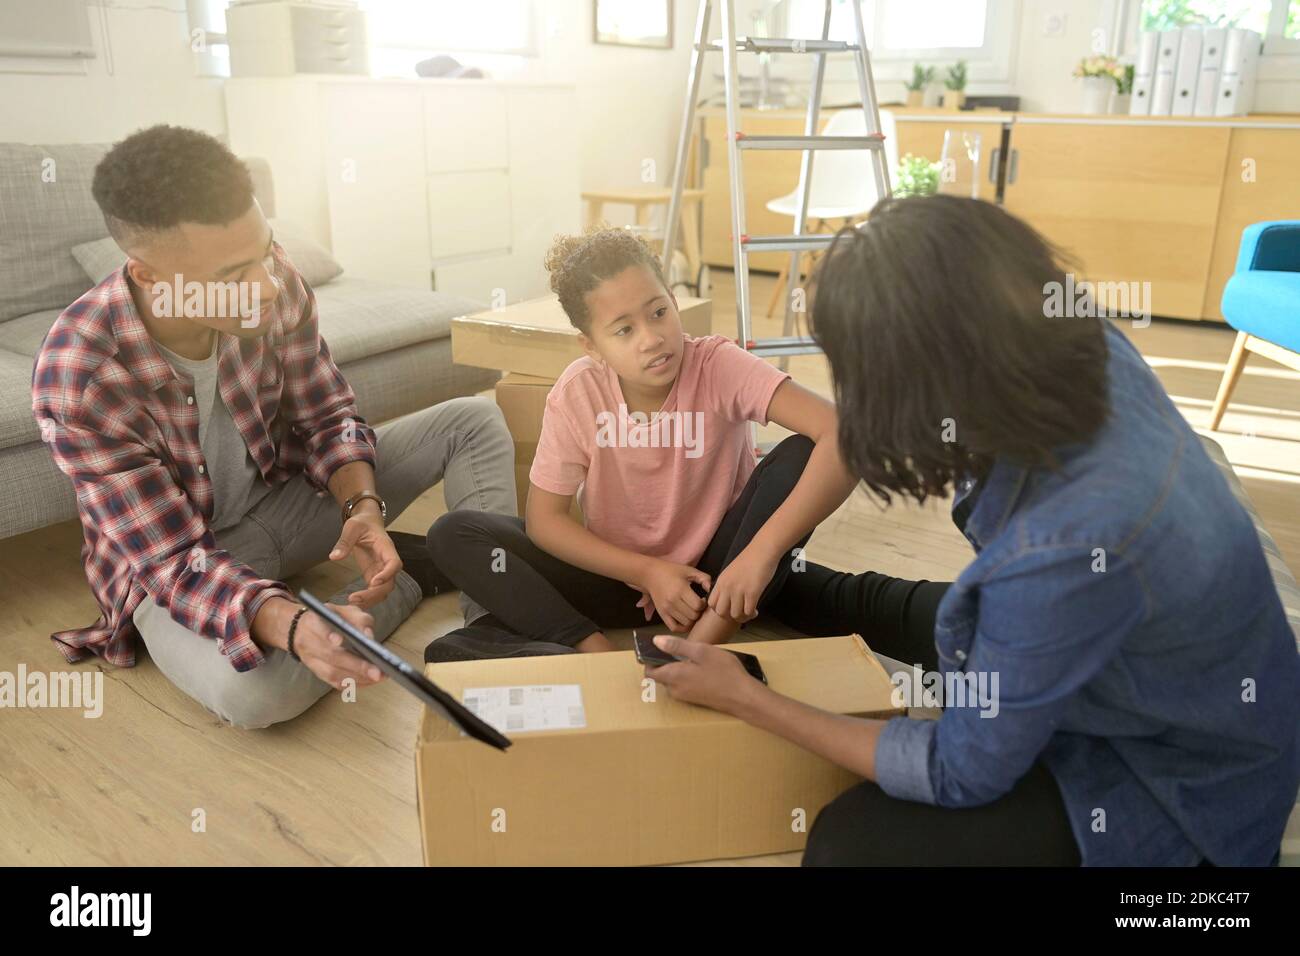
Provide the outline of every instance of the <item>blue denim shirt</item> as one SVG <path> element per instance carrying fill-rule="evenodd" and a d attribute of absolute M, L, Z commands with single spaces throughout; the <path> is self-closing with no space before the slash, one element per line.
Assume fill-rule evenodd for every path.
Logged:
<path fill-rule="evenodd" d="M 892 796 L 949 807 L 982 805 L 1006 794 L 1036 760 L 1042 759 L 1057 781 L 1085 865 L 1265 865 L 1273 861 L 1300 782 L 1300 657 L 1249 515 L 1244 511 L 1151 370 L 1121 332 L 1106 322 L 1110 419 L 1092 442 L 1060 450 L 1060 471 L 996 462 L 979 485 L 963 531 L 978 554 L 940 602 L 935 639 L 943 673 L 998 674 L 997 708 L 947 707 L 938 721 L 899 718 L 885 724 L 876 751 L 877 783 Z"/>

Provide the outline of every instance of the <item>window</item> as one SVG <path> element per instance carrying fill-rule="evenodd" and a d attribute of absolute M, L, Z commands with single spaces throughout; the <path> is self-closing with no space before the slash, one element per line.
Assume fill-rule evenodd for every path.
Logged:
<path fill-rule="evenodd" d="M 371 56 L 371 72 L 376 75 L 412 76 L 415 62 L 438 52 L 500 54 L 537 56 L 538 42 L 532 0 L 359 0 L 359 7 L 365 12 Z M 201 73 L 229 76 L 229 50 L 226 35 L 225 12 L 232 0 L 186 0 L 192 30 L 204 30 L 205 49 L 197 49 Z"/>
<path fill-rule="evenodd" d="M 1189 26 L 1235 27 L 1252 30 L 1264 35 L 1267 31 L 1274 0 L 1144 0 L 1141 11 L 1141 30 L 1146 31 L 1168 30 Z"/>
<path fill-rule="evenodd" d="M 969 61 L 972 82 L 1005 82 L 1011 78 L 1014 43 L 1019 26 L 1020 4 L 1015 0 L 861 0 L 864 28 L 877 80 L 895 80 L 910 75 L 911 64 L 920 58 L 928 62 L 950 63 L 960 58 Z M 784 0 L 785 22 L 771 27 L 772 32 L 791 37 L 812 38 L 821 36 L 825 0 Z M 855 32 L 851 0 L 833 0 L 830 38 L 854 40 Z"/>
<path fill-rule="evenodd" d="M 886 57 L 892 52 L 902 52 L 979 49 L 984 46 L 987 34 L 988 0 L 867 0 L 863 4 L 864 29 L 874 57 Z M 789 36 L 811 38 L 820 36 L 824 13 L 824 0 L 791 0 L 786 21 Z M 832 39 L 853 40 L 855 33 L 851 0 L 834 0 L 830 35 Z"/>
<path fill-rule="evenodd" d="M 1137 5 L 1135 26 L 1141 30 L 1159 30 L 1198 25 L 1241 28 L 1255 31 L 1265 38 L 1264 51 L 1265 57 L 1276 55 L 1300 55 L 1300 0 L 1141 0 Z"/>
<path fill-rule="evenodd" d="M 360 0 L 360 7 L 365 11 L 371 48 L 416 49 L 429 52 L 473 52 L 536 55 L 538 46 L 531 3 L 527 0 Z"/>

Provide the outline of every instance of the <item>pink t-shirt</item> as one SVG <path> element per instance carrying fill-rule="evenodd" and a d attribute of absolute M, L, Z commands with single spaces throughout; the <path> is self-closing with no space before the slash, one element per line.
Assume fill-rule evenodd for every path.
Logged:
<path fill-rule="evenodd" d="M 742 491 L 756 464 L 748 422 L 767 423 L 768 406 L 776 389 L 789 376 L 721 336 L 685 337 L 680 373 L 661 409 L 650 418 L 627 411 L 617 374 L 586 356 L 570 364 L 549 393 L 540 439 L 530 474 L 531 484 L 558 495 L 571 495 L 579 491 L 587 528 L 603 540 L 628 550 L 692 566 L 699 560 L 725 514 Z"/>

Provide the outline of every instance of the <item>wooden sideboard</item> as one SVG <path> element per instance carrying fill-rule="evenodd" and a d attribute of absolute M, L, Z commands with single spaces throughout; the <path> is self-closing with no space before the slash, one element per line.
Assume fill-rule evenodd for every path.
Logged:
<path fill-rule="evenodd" d="M 895 108 L 900 155 L 912 154 L 938 161 L 945 130 L 982 136 L 980 198 L 1000 202 L 1043 234 L 1067 255 L 1080 278 L 1098 282 L 1150 282 L 1152 312 L 1159 316 L 1223 321 L 1218 302 L 1233 270 L 1242 229 L 1256 220 L 1300 218 L 1300 116 L 1258 116 L 1227 118 L 1179 118 L 942 111 Z M 731 255 L 725 119 L 720 112 L 704 110 L 704 261 L 730 269 Z M 768 213 L 763 204 L 793 189 L 798 177 L 798 153 L 746 152 L 747 228 L 754 234 L 790 231 L 789 219 Z M 801 111 L 743 111 L 742 126 L 753 133 L 790 133 L 802 130 Z M 753 268 L 777 270 L 783 257 L 772 255 L 770 263 L 751 256 Z"/>

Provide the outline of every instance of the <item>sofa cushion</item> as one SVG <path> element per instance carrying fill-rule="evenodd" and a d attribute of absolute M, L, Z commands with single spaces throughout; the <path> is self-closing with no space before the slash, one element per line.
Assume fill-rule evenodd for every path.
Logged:
<path fill-rule="evenodd" d="M 451 318 L 483 310 L 484 306 L 473 301 L 440 293 L 399 287 L 380 282 L 344 275 L 326 285 L 314 290 L 318 305 L 321 333 L 328 343 L 335 361 L 341 364 L 414 344 L 449 336 Z"/>
<path fill-rule="evenodd" d="M 396 287 L 382 282 L 343 275 L 314 290 L 317 299 L 321 331 L 336 362 L 342 364 L 418 343 L 440 339 L 450 335 L 450 318 L 483 310 L 483 304 L 445 294 Z M 50 328 L 62 310 L 50 309 L 0 323 L 0 348 L 25 356 L 34 357 Z"/>
<path fill-rule="evenodd" d="M 13 319 L 6 322 L 0 322 L 0 348 L 33 358 L 54 322 L 61 313 L 63 309 L 50 309 Z"/>
<path fill-rule="evenodd" d="M 31 385 L 33 362 L 31 357 L 0 349 L 0 394 L 4 400 L 0 402 L 0 449 L 40 440 L 40 433 L 33 415 L 31 399 Z"/>
<path fill-rule="evenodd" d="M 70 253 L 73 246 L 108 235 L 104 220 L 90 192 L 94 168 L 107 149 L 102 145 L 69 145 L 47 146 L 0 143 L 0 322 L 41 310 L 65 307 L 93 286 Z"/>
<path fill-rule="evenodd" d="M 1300 272 L 1268 271 L 1249 271 L 1233 275 L 1226 284 L 1221 304 L 1223 313 L 1230 325 L 1238 330 L 1295 351 L 1300 351 Z"/>
<path fill-rule="evenodd" d="M 340 275 L 343 269 L 328 251 L 307 236 L 301 229 L 290 223 L 272 218 L 268 220 L 277 243 L 281 246 L 309 285 L 315 287 L 323 285 Z M 72 247 L 72 254 L 90 280 L 96 284 L 122 266 L 127 256 L 110 236 Z"/>

